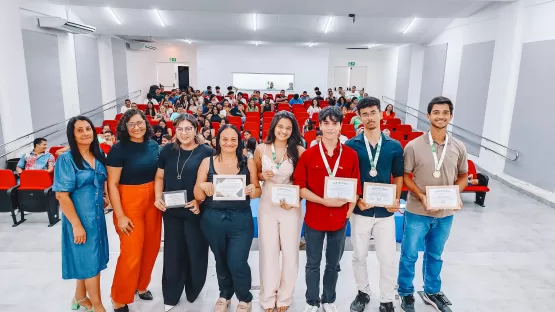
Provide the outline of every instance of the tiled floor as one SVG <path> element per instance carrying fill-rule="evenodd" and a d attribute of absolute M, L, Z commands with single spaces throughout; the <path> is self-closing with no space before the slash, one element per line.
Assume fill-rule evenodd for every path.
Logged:
<path fill-rule="evenodd" d="M 473 195 L 463 195 L 465 209 L 457 214 L 451 235 L 444 254 L 443 289 L 453 303 L 453 312 L 469 311 L 536 312 L 553 311 L 552 304 L 555 294 L 555 210 L 526 197 L 495 181 L 491 181 L 492 192 L 487 196 L 485 209 L 472 204 Z M 6 214 L 0 214 L 0 312 L 24 312 L 28 311 L 53 312 L 70 311 L 70 302 L 73 292 L 74 282 L 61 280 L 60 257 L 60 224 L 50 229 L 46 225 L 46 214 L 31 214 L 28 221 L 15 228 L 10 227 L 11 218 Z M 210 312 L 218 295 L 214 264 L 211 258 L 206 286 L 194 305 L 184 301 L 172 311 L 178 311 Z M 340 311 L 349 311 L 349 305 L 355 294 L 351 263 L 352 251 L 344 254 L 338 286 L 338 296 L 337 303 Z M 163 265 L 159 257 L 155 268 L 150 288 L 156 299 L 152 302 L 137 302 L 131 306 L 131 311 L 152 312 L 163 311 L 160 280 Z M 118 238 L 108 218 L 111 256 L 108 269 L 102 274 L 102 294 L 106 309 L 110 307 L 110 287 L 118 252 Z M 295 300 L 290 312 L 302 311 L 305 291 L 304 276 L 305 253 L 301 250 L 301 260 Z M 371 252 L 368 266 L 374 287 L 376 291 L 372 297 L 373 302 L 366 311 L 378 311 L 377 274 L 378 267 L 375 252 Z M 251 266 L 254 286 L 259 285 L 258 252 L 252 250 L 249 261 Z M 417 298 L 417 311 L 434 311 L 431 307 L 425 305 Z M 418 290 L 422 285 L 419 261 L 415 284 Z M 252 311 L 263 311 L 255 300 Z"/>

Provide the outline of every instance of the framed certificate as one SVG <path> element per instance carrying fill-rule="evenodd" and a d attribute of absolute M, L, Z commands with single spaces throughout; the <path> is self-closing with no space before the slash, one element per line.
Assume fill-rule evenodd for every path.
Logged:
<path fill-rule="evenodd" d="M 230 201 L 245 200 L 246 198 L 245 192 L 246 184 L 246 175 L 214 175 L 213 177 L 214 191 L 213 200 L 220 201 Z"/>
<path fill-rule="evenodd" d="M 285 204 L 296 206 L 294 207 L 299 207 L 299 185 L 278 184 L 274 184 L 271 188 L 271 193 L 272 203 L 276 205 L 280 205 L 280 200 L 285 200 Z"/>
<path fill-rule="evenodd" d="M 451 186 L 426 186 L 426 196 L 429 209 L 448 210 L 453 210 L 460 209 L 459 201 L 460 197 L 459 192 L 459 187 L 455 185 Z"/>
<path fill-rule="evenodd" d="M 364 182 L 363 198 L 364 202 L 373 206 L 378 207 L 383 207 L 390 206 L 394 205 L 396 197 L 396 185 L 392 184 L 382 184 L 378 183 Z"/>
<path fill-rule="evenodd" d="M 356 202 L 357 186 L 358 180 L 351 178 L 341 178 L 325 176 L 324 197 L 325 199 L 330 198 L 338 198 L 345 199 L 349 202 Z"/>
<path fill-rule="evenodd" d="M 167 208 L 184 208 L 187 202 L 187 194 L 186 190 L 181 190 L 177 191 L 163 192 L 163 199 Z"/>

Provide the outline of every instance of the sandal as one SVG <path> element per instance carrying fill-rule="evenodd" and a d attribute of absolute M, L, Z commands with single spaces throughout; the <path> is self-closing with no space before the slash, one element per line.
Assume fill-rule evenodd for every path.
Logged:
<path fill-rule="evenodd" d="M 94 312 L 94 308 L 92 306 L 90 311 L 87 307 L 84 306 L 81 306 L 81 302 L 89 298 L 87 297 L 82 298 L 84 299 L 78 300 L 74 297 L 73 300 L 71 308 L 73 310 L 78 310 L 82 307 L 86 309 L 87 312 Z"/>

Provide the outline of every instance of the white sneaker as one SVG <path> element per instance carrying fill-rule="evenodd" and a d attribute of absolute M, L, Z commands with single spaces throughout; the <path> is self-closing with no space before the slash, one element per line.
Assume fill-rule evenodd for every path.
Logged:
<path fill-rule="evenodd" d="M 306 304 L 304 309 L 303 312 L 316 312 L 318 311 L 318 307 L 317 306 L 313 306 L 308 304 Z"/>
<path fill-rule="evenodd" d="M 325 312 L 339 312 L 339 311 L 335 305 L 334 303 L 326 303 L 322 305 Z"/>

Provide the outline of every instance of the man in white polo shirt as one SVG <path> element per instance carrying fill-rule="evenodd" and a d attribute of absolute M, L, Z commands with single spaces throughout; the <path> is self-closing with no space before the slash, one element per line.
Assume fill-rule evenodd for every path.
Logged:
<path fill-rule="evenodd" d="M 429 104 L 427 110 L 427 116 L 431 123 L 430 132 L 408 143 L 404 151 L 404 184 L 409 188 L 409 193 L 405 215 L 405 225 L 402 243 L 398 279 L 398 290 L 401 301 L 401 310 L 407 312 L 414 312 L 414 290 L 413 281 L 415 274 L 415 264 L 418 258 L 419 249 L 424 247 L 423 264 L 424 293 L 423 300 L 438 311 L 445 312 L 451 312 L 446 299 L 441 291 L 441 280 L 440 275 L 443 262 L 441 257 L 452 226 L 454 210 L 432 210 L 428 205 L 426 197 L 426 186 L 442 186 L 457 185 L 461 193 L 467 185 L 467 173 L 468 169 L 466 148 L 460 141 L 447 134 L 447 127 L 453 116 L 453 105 L 450 99 L 443 97 L 435 97 Z M 459 197 L 459 204 L 462 209 L 462 202 Z"/>

